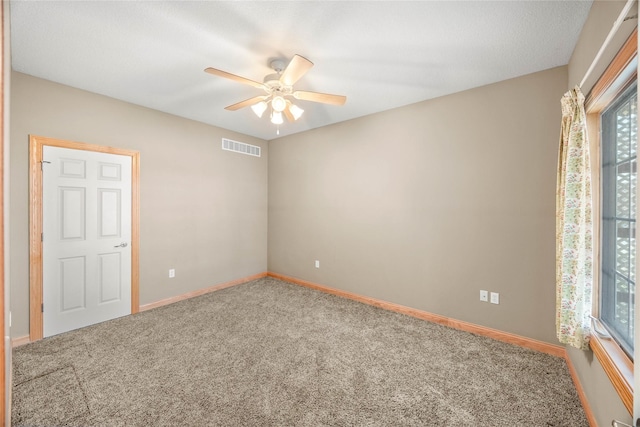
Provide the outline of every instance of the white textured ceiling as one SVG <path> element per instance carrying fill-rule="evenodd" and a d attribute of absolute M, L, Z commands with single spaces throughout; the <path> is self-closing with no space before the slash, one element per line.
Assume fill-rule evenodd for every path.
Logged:
<path fill-rule="evenodd" d="M 298 122 L 282 124 L 279 135 L 283 136 L 562 65 L 567 65 L 592 1 L 386 1 L 297 1 L 293 2 L 259 1 L 232 2 L 222 1 L 15 1 L 11 1 L 12 68 L 17 71 L 268 140 L 275 139 L 275 128 L 266 117 L 258 120 L 249 107 L 232 113 L 223 107 L 263 93 L 258 89 L 205 73 L 205 67 L 213 67 L 259 81 L 270 72 L 269 59 L 300 54 L 316 64 L 296 85 L 295 89 L 347 95 L 347 103 L 342 107 L 296 101 L 306 112 Z"/>

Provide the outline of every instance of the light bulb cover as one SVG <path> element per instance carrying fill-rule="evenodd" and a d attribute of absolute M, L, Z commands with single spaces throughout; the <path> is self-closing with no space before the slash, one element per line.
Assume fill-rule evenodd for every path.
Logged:
<path fill-rule="evenodd" d="M 296 105 L 291 103 L 289 106 L 289 110 L 294 118 L 296 120 L 297 120 L 301 117 L 304 112 L 304 110 Z"/>
<path fill-rule="evenodd" d="M 278 125 L 283 123 L 283 120 L 282 113 L 277 111 L 273 111 L 271 115 L 271 122 Z"/>
<path fill-rule="evenodd" d="M 287 104 L 285 99 L 281 96 L 276 96 L 272 99 L 271 103 L 272 107 L 275 112 L 281 113 L 286 108 Z"/>
<path fill-rule="evenodd" d="M 264 101 L 262 101 L 258 103 L 251 106 L 251 107 L 255 114 L 259 117 L 261 117 L 268 107 L 267 103 Z"/>

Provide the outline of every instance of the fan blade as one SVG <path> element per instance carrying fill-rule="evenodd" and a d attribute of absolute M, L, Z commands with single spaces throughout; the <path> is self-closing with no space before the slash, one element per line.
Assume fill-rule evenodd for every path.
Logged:
<path fill-rule="evenodd" d="M 344 105 L 346 101 L 346 96 L 328 94 L 305 91 L 294 91 L 293 96 L 297 99 L 304 100 L 322 103 L 336 105 Z"/>
<path fill-rule="evenodd" d="M 232 80 L 258 88 L 265 89 L 265 84 L 261 83 L 239 76 L 224 71 L 209 67 L 204 70 L 205 72 Z"/>
<path fill-rule="evenodd" d="M 226 110 L 235 111 L 245 107 L 253 105 L 268 98 L 268 94 L 267 96 L 257 96 L 226 107 L 225 108 Z"/>
<path fill-rule="evenodd" d="M 280 78 L 281 83 L 287 86 L 291 86 L 295 84 L 309 69 L 313 67 L 313 63 L 307 59 L 301 56 L 296 54 L 292 59 L 283 72 Z"/>
<path fill-rule="evenodd" d="M 285 116 L 288 120 L 290 122 L 294 122 L 295 120 L 295 118 L 289 109 L 290 105 L 287 105 L 287 106 L 283 112 Z"/>

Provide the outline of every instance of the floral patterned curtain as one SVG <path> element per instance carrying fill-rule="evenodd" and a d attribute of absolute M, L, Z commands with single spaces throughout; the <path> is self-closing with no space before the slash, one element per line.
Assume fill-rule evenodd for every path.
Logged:
<path fill-rule="evenodd" d="M 590 159 L 583 94 L 578 86 L 566 93 L 561 100 L 562 110 L 562 125 L 559 152 L 556 200 L 556 328 L 559 342 L 587 350 L 590 332 L 590 317 L 592 310 L 593 255 L 592 250 L 592 209 Z"/>

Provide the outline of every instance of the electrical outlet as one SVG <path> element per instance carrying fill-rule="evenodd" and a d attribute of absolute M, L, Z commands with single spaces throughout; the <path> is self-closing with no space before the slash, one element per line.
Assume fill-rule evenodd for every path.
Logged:
<path fill-rule="evenodd" d="M 174 278 L 175 276 L 175 269 L 170 269 L 169 272 L 169 278 Z"/>
<path fill-rule="evenodd" d="M 488 295 L 488 291 L 484 290 L 480 290 L 480 301 L 487 302 L 488 302 L 489 297 Z"/>
<path fill-rule="evenodd" d="M 493 304 L 499 304 L 499 293 L 493 292 L 491 292 L 490 295 L 490 302 Z"/>
<path fill-rule="evenodd" d="M 320 268 L 320 262 L 319 260 L 315 260 L 315 268 Z"/>

